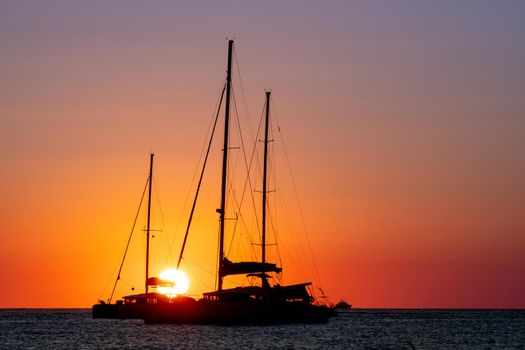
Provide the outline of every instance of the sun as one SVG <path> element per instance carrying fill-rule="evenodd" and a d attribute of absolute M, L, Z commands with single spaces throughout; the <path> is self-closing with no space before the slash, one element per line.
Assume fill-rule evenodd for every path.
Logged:
<path fill-rule="evenodd" d="M 175 284 L 172 286 L 160 286 L 157 288 L 158 292 L 167 295 L 171 297 L 182 294 L 186 293 L 189 287 L 189 280 L 187 276 L 183 271 L 171 268 L 167 269 L 160 273 L 159 278 L 163 280 L 169 281 Z"/>

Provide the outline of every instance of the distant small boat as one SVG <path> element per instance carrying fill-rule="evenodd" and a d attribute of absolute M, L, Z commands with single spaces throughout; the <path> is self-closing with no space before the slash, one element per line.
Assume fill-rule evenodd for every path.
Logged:
<path fill-rule="evenodd" d="M 341 300 L 336 304 L 335 304 L 334 308 L 337 309 L 351 309 L 352 307 L 352 305 L 343 300 Z"/>

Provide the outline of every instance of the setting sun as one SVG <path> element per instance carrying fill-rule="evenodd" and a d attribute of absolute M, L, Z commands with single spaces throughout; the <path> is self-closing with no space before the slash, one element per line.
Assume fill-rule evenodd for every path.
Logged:
<path fill-rule="evenodd" d="M 170 268 L 163 271 L 159 276 L 160 279 L 167 281 L 173 282 L 173 286 L 158 286 L 158 292 L 167 295 L 171 297 L 182 294 L 186 293 L 189 287 L 189 280 L 185 273 L 182 271 Z"/>

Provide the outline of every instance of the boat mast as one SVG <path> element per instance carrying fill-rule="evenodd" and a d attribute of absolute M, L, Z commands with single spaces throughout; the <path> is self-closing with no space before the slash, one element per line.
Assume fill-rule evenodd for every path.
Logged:
<path fill-rule="evenodd" d="M 227 66 L 226 89 L 225 114 L 224 140 L 223 153 L 222 173 L 221 194 L 221 205 L 218 211 L 220 215 L 219 246 L 218 284 L 218 291 L 222 291 L 223 277 L 224 244 L 224 235 L 226 200 L 227 167 L 228 148 L 229 144 L 228 140 L 229 132 L 230 95 L 231 93 L 231 69 L 233 45 L 233 40 L 229 40 L 228 45 L 228 61 Z"/>
<path fill-rule="evenodd" d="M 151 202 L 152 186 L 153 164 L 153 160 L 154 156 L 153 152 L 150 156 L 149 184 L 148 193 L 148 202 L 147 217 L 146 240 L 146 261 L 145 284 L 145 292 L 147 295 L 148 291 L 149 266 L 149 260 L 150 230 Z"/>
<path fill-rule="evenodd" d="M 266 221 L 267 199 L 267 172 L 268 140 L 269 118 L 270 102 L 270 98 L 271 92 L 267 90 L 266 95 L 266 110 L 265 127 L 264 150 L 264 157 L 263 178 L 262 201 L 262 240 L 261 244 L 262 248 L 262 262 L 263 270 L 266 263 Z M 265 288 L 269 285 L 268 284 L 264 270 L 261 274 L 262 287 Z"/>

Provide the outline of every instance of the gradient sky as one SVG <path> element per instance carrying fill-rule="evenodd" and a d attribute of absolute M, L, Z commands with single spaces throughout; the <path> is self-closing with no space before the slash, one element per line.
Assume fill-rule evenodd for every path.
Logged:
<path fill-rule="evenodd" d="M 146 178 L 149 151 L 156 152 L 159 189 L 167 231 L 176 228 L 224 76 L 227 37 L 234 37 L 250 115 L 255 121 L 260 113 L 265 89 L 271 89 L 292 163 L 323 288 L 333 301 L 343 298 L 360 307 L 525 307 L 525 30 L 525 1 L 262 1 L 258 2 L 170 1 L 1 1 L 0 6 L 0 227 L 0 307 L 88 307 L 101 297 L 124 244 Z M 188 251 L 197 255 L 215 251 L 214 235 L 193 244 Z M 197 226 L 216 234 L 216 215 L 212 212 L 211 221 L 201 217 Z M 194 280 L 194 293 L 205 290 Z M 133 274 L 141 277 L 140 265 Z"/>

